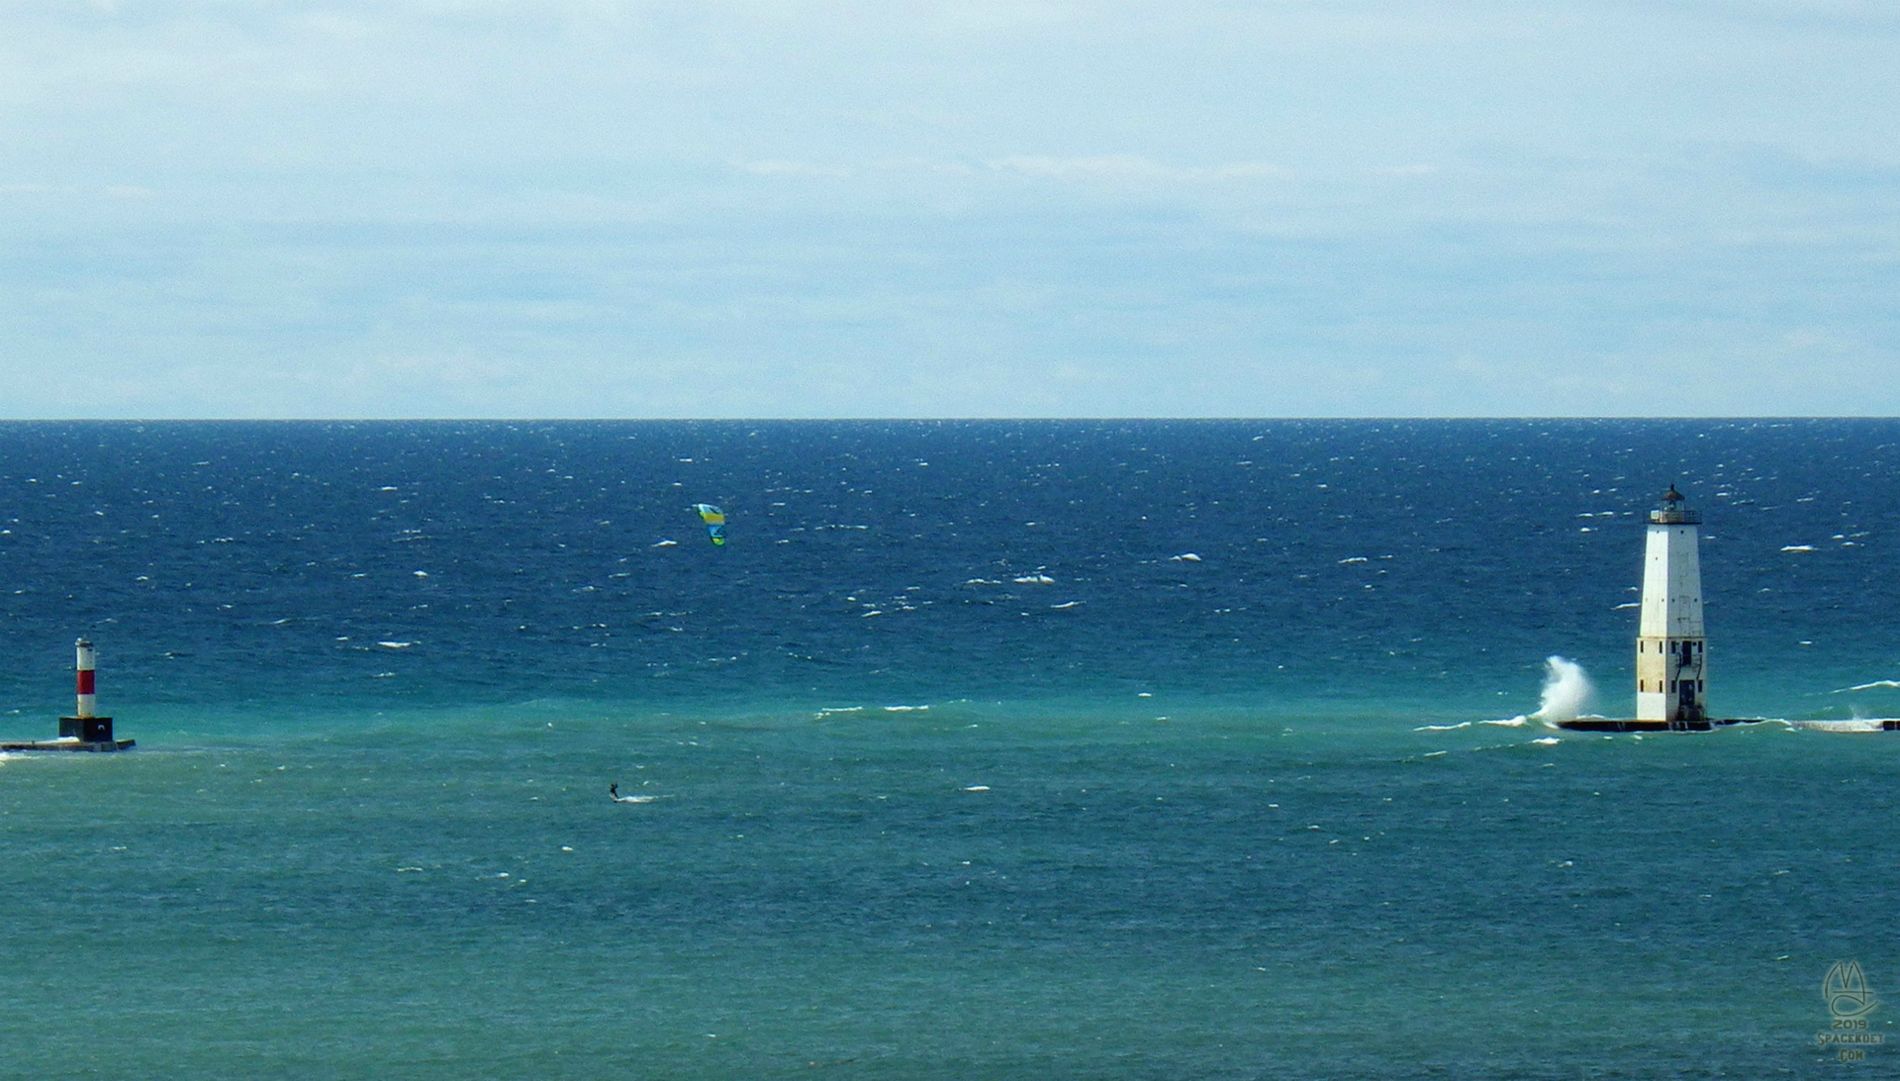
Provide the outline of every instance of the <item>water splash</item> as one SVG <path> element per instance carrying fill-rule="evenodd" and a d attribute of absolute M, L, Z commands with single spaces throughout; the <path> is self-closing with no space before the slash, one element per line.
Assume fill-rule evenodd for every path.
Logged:
<path fill-rule="evenodd" d="M 1539 709 L 1531 716 L 1547 724 L 1573 720 L 1581 716 L 1594 702 L 1595 688 L 1579 663 L 1553 654 L 1546 659 L 1546 671 Z"/>

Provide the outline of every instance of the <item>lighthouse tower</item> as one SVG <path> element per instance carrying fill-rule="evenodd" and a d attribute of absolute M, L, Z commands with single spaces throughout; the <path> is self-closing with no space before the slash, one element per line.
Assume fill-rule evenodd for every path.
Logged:
<path fill-rule="evenodd" d="M 76 641 L 76 707 L 74 715 L 60 717 L 60 736 L 64 739 L 78 739 L 85 743 L 98 744 L 114 743 L 113 718 L 95 714 L 96 701 L 95 678 L 96 656 L 93 644 L 89 639 L 81 638 Z"/>
<path fill-rule="evenodd" d="M 1700 513 L 1687 507 L 1683 496 L 1672 485 L 1663 498 L 1662 505 L 1650 513 L 1647 531 L 1640 619 L 1637 643 L 1637 722 L 1663 722 L 1672 727 L 1709 728 L 1706 706 L 1705 641 L 1697 544 Z"/>

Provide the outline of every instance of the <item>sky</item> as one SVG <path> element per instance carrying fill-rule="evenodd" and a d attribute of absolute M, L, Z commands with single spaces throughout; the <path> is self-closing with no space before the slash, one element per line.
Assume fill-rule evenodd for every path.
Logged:
<path fill-rule="evenodd" d="M 1280 0 L 855 2 L 531 0 L 104 0 L 0 5 L 0 418 L 1701 416 L 1900 415 L 1900 6 L 1881 0 Z"/>

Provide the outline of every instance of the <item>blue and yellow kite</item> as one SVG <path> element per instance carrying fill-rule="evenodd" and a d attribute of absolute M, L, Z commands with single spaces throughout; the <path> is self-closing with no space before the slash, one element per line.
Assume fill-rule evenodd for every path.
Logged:
<path fill-rule="evenodd" d="M 710 542 L 716 546 L 723 546 L 725 542 L 725 513 L 719 508 L 708 504 L 700 503 L 694 507 L 706 527 Z"/>

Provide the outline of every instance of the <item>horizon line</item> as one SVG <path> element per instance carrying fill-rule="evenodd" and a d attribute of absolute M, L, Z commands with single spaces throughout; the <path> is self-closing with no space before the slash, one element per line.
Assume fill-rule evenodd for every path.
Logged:
<path fill-rule="evenodd" d="M 848 415 L 820 417 L 796 416 L 530 416 L 475 415 L 233 417 L 229 416 L 65 417 L 0 417 L 0 425 L 43 424 L 168 424 L 191 423 L 234 424 L 453 423 L 1073 423 L 1095 423 L 1120 421 L 1210 423 L 1527 421 L 1554 422 L 1652 421 L 1657 422 L 1760 422 L 1830 420 L 1900 421 L 1897 414 L 1738 414 L 1698 416 L 1622 414 L 1508 414 L 1432 415 L 1412 414 L 1224 416 L 1103 414 L 1070 416 L 1030 416 L 936 415 L 930 416 Z"/>

